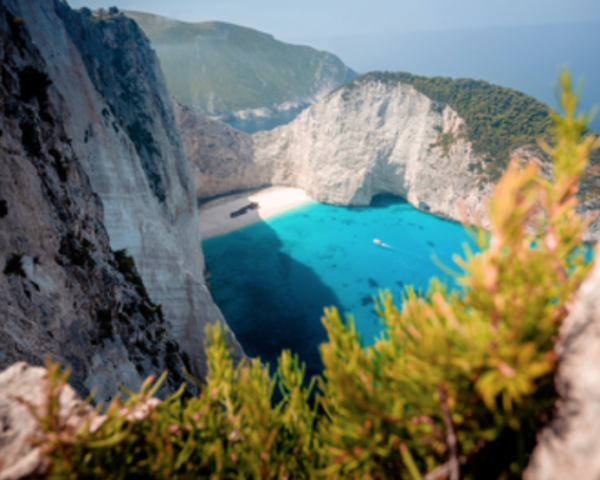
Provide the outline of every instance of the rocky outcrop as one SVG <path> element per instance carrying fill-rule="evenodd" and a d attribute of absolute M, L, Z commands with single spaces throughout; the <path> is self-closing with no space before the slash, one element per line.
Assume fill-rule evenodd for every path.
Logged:
<path fill-rule="evenodd" d="M 538 443 L 523 479 L 527 480 L 590 479 L 600 478 L 600 386 L 600 295 L 600 262 L 596 261 L 593 270 L 581 287 L 573 304 L 569 315 L 562 325 L 556 348 L 558 356 L 558 368 L 556 384 L 560 399 L 555 420 L 538 434 Z"/>
<path fill-rule="evenodd" d="M 197 199 L 209 198 L 225 193 L 261 187 L 269 182 L 269 166 L 257 164 L 254 159 L 254 149 L 252 137 L 248 134 L 235 129 L 219 121 L 211 119 L 200 114 L 174 100 L 173 102 L 177 122 L 182 132 L 187 133 L 182 136 L 186 153 L 188 157 Z"/>
<path fill-rule="evenodd" d="M 29 25 L 5 5 L 0 10 L 0 60 L 2 80 L 0 92 L 0 369 L 20 360 L 41 366 L 48 355 L 72 369 L 72 385 L 82 395 L 88 395 L 93 387 L 98 387 L 97 400 L 104 400 L 115 395 L 119 382 L 135 390 L 146 377 L 168 367 L 173 373 L 161 394 L 171 392 L 181 384 L 182 353 L 159 309 L 148 297 L 131 260 L 122 253 L 115 258 L 104 223 L 103 204 L 93 190 L 78 154 L 64 127 L 69 107 L 46 72 L 47 66 L 31 37 Z"/>
<path fill-rule="evenodd" d="M 213 302 L 203 279 L 204 261 L 201 248 L 194 191 L 179 133 L 157 59 L 144 35 L 134 22 L 124 17 L 116 17 L 106 20 L 87 18 L 57 0 L 8 0 L 4 4 L 27 25 L 38 49 L 56 93 L 62 100 L 60 108 L 70 149 L 80 161 L 103 205 L 105 226 L 113 249 L 126 249 L 134 258 L 152 302 L 160 304 L 174 336 L 184 350 L 189 353 L 194 372 L 202 377 L 205 367 L 203 343 L 205 324 L 223 319 L 221 313 Z M 241 355 L 241 349 L 232 337 L 237 356 Z"/>
<path fill-rule="evenodd" d="M 465 134 L 468 129 L 464 119 L 449 106 L 432 99 L 419 91 L 410 83 L 385 81 L 385 75 L 374 75 L 362 77 L 340 88 L 303 112 L 291 123 L 272 130 L 248 135 L 188 110 L 178 108 L 177 118 L 192 169 L 197 197 L 201 199 L 263 185 L 292 186 L 304 189 L 311 198 L 320 202 L 341 205 L 369 205 L 373 196 L 386 193 L 402 196 L 419 209 L 456 220 L 463 220 L 465 214 L 487 226 L 486 201 L 493 186 L 486 171 L 486 154 L 478 153 Z M 540 149 L 534 145 L 523 145 L 511 151 L 512 155 L 527 159 L 534 157 L 542 160 L 543 170 L 549 175 L 550 170 Z M 580 212 L 591 213 L 599 209 L 600 197 L 596 196 L 581 206 Z M 600 218 L 589 227 L 586 240 L 600 239 Z"/>
<path fill-rule="evenodd" d="M 461 219 L 460 203 L 463 199 L 467 209 L 482 215 L 484 210 L 484 201 L 490 190 L 489 185 L 480 183 L 475 168 L 480 162 L 470 143 L 460 135 L 464 121 L 450 107 L 441 105 L 418 92 L 410 85 L 397 86 L 375 81 L 359 84 L 352 89 L 343 87 L 301 113 L 293 122 L 270 131 L 247 135 L 193 113 L 178 114 L 178 120 L 194 176 L 197 196 L 203 198 L 262 185 L 292 186 L 302 188 L 316 201 L 340 205 L 369 205 L 373 196 L 386 193 L 402 196 L 418 208 L 455 219 Z M 442 133 L 452 134 L 453 142 L 447 148 L 436 146 Z M 238 171 L 235 167 L 238 163 L 243 166 Z M 232 160 L 225 163 L 225 155 Z"/>
<path fill-rule="evenodd" d="M 31 440 L 34 436 L 41 434 L 38 421 L 31 413 L 29 406 L 37 409 L 41 412 L 46 406 L 48 383 L 48 373 L 46 369 L 28 365 L 24 362 L 18 362 L 0 373 L 0 480 L 11 480 L 44 478 L 49 465 L 48 460 L 43 456 L 41 447 L 33 447 Z M 76 414 L 76 410 L 81 407 L 82 402 L 72 388 L 67 385 L 63 389 L 59 398 L 60 404 L 60 420 L 65 420 Z M 83 411 L 90 411 L 89 406 Z"/>
<path fill-rule="evenodd" d="M 458 200 L 465 198 L 468 206 L 479 209 L 485 194 L 477 184 L 478 176 L 469 170 L 469 166 L 478 162 L 469 142 L 460 137 L 445 153 L 442 147 L 435 147 L 439 133 L 436 128 L 458 137 L 463 120 L 449 107 L 441 107 L 409 85 L 393 86 L 384 83 L 370 82 L 351 89 L 341 89 L 301 114 L 293 123 L 270 132 L 261 132 L 253 135 L 256 164 L 268 165 L 272 168 L 271 183 L 278 185 L 292 185 L 305 189 L 310 197 L 320 202 L 343 205 L 368 205 L 375 194 L 389 193 L 405 197 L 410 203 L 453 218 L 458 218 Z"/>

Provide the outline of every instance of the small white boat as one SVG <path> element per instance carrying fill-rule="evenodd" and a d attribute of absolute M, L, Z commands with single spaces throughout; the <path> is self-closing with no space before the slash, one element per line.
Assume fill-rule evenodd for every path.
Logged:
<path fill-rule="evenodd" d="M 381 246 L 385 248 L 391 248 L 390 246 L 384 243 L 380 240 L 379 239 L 375 239 L 372 241 L 376 244 Z"/>

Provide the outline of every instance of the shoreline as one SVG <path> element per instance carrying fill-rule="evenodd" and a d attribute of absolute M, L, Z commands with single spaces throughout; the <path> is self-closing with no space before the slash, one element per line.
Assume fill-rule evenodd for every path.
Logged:
<path fill-rule="evenodd" d="M 201 235 L 203 240 L 229 233 L 261 220 L 265 219 L 312 201 L 303 189 L 288 187 L 268 187 L 255 192 L 238 193 L 216 198 L 205 203 L 198 208 L 198 216 Z M 258 207 L 234 218 L 229 217 L 231 213 L 250 204 L 252 202 L 258 203 Z"/>

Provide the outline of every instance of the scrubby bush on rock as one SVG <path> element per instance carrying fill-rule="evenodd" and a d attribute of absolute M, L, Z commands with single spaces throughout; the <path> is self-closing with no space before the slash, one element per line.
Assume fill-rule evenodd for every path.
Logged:
<path fill-rule="evenodd" d="M 576 97 L 571 93 L 568 75 L 562 75 L 564 118 L 555 115 L 554 145 L 542 144 L 554 164 L 554 181 L 541 177 L 535 164 L 522 165 L 514 159 L 497 186 L 489 207 L 491 232 L 470 226 L 482 253 L 465 252 L 465 259 L 457 258 L 460 292 L 450 291 L 436 280 L 422 297 L 407 288 L 399 308 L 388 292 L 382 292 L 377 308 L 387 327 L 373 346 L 364 347 L 350 317 L 344 323 L 335 309 L 326 309 L 324 321 L 330 340 L 321 346 L 323 377 L 306 382 L 303 367 L 290 352 L 282 352 L 276 374 L 272 378 L 257 360 L 244 361 L 235 368 L 220 326 L 209 327 L 207 334 L 208 375 L 197 397 L 183 399 L 184 388 L 163 403 L 152 398 L 159 384 L 149 379 L 139 393 L 128 392 L 129 400 L 113 399 L 104 414 L 97 410 L 70 420 L 59 416 L 59 396 L 66 379 L 55 365 L 50 368 L 46 410 L 34 410 L 43 431 L 36 441 L 50 460 L 50 478 L 234 478 L 291 479 L 310 478 L 351 479 L 520 478 L 534 443 L 534 433 L 551 416 L 556 399 L 553 383 L 555 368 L 554 342 L 572 296 L 591 268 L 581 241 L 588 221 L 576 213 L 578 184 L 588 165 L 589 156 L 599 142 L 592 137 L 580 138 L 586 126 L 585 116 L 575 117 Z M 129 271 L 125 262 L 119 262 L 121 271 Z"/>

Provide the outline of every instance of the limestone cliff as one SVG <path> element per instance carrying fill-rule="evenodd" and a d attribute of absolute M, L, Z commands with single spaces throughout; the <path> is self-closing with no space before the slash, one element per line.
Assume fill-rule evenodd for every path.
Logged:
<path fill-rule="evenodd" d="M 343 205 L 368 205 L 375 194 L 390 193 L 405 197 L 412 204 L 452 218 L 458 218 L 458 199 L 465 198 L 468 206 L 479 210 L 484 193 L 477 184 L 478 176 L 469 170 L 469 166 L 479 160 L 472 154 L 470 142 L 459 138 L 445 156 L 441 147 L 434 147 L 438 134 L 435 127 L 458 136 L 463 120 L 449 107 L 439 108 L 427 97 L 408 85 L 395 86 L 369 82 L 348 91 L 343 89 L 331 95 L 302 114 L 290 125 L 271 132 L 261 132 L 254 135 L 255 160 L 259 164 L 273 164 L 272 183 L 302 187 L 315 200 L 327 203 Z"/>
<path fill-rule="evenodd" d="M 526 480 L 556 480 L 569 478 L 588 479 L 600 478 L 600 395 L 600 371 L 598 367 L 600 359 L 600 298 L 598 294 L 600 287 L 600 262 L 596 261 L 594 268 L 580 288 L 571 306 L 570 313 L 563 323 L 555 350 L 558 355 L 558 370 L 556 378 L 556 384 L 560 399 L 557 403 L 557 414 L 552 423 L 538 434 L 538 445 L 534 451 L 528 468 L 523 477 Z"/>
<path fill-rule="evenodd" d="M 542 152 L 535 144 L 519 142 L 518 138 L 505 154 L 505 159 L 491 163 L 489 155 L 479 144 L 475 145 L 466 133 L 470 127 L 454 108 L 421 92 L 412 84 L 388 75 L 378 73 L 362 77 L 339 89 L 303 112 L 291 123 L 269 131 L 248 135 L 189 111 L 178 110 L 177 116 L 194 177 L 197 197 L 201 199 L 238 190 L 266 185 L 293 186 L 305 189 L 310 197 L 320 202 L 342 205 L 368 205 L 374 195 L 386 193 L 402 196 L 417 208 L 456 220 L 463 220 L 463 212 L 470 212 L 474 221 L 478 216 L 486 227 L 485 206 L 493 181 L 488 173 L 490 165 L 499 173 L 506 164 L 510 153 L 524 158 L 537 157 L 545 163 Z M 596 220 L 588 235 L 591 240 L 600 238 L 600 221 Z M 599 197 L 587 202 L 581 210 L 598 210 Z M 519 101 L 527 103 L 522 94 L 509 92 Z M 510 129 L 518 136 L 519 126 L 510 125 Z M 533 106 L 540 111 L 546 107 Z M 485 92 L 485 83 L 480 89 Z"/>
<path fill-rule="evenodd" d="M 65 138 L 69 138 L 69 148 L 79 160 L 90 181 L 92 190 L 98 194 L 104 210 L 104 222 L 113 250 L 126 249 L 134 258 L 151 301 L 161 305 L 174 337 L 189 354 L 194 372 L 201 376 L 206 368 L 203 347 L 205 324 L 222 319 L 222 315 L 212 300 L 203 279 L 204 261 L 201 248 L 194 191 L 178 129 L 157 59 L 144 35 L 133 21 L 119 16 L 103 21 L 85 17 L 57 0 L 7 0 L 5 5 L 27 27 L 57 96 L 61 99 L 60 110 Z M 242 350 L 232 337 L 238 356 Z"/>
<path fill-rule="evenodd" d="M 188 158 L 194 184 L 194 188 L 198 199 L 210 198 L 224 193 L 260 187 L 269 183 L 269 166 L 258 165 L 254 159 L 254 149 L 251 135 L 237 130 L 219 121 L 211 119 L 200 114 L 174 100 L 173 102 L 176 118 L 180 128 L 183 133 L 182 137 Z"/>
<path fill-rule="evenodd" d="M 159 309 L 147 296 L 131 261 L 122 253 L 113 254 L 104 224 L 103 204 L 91 188 L 90 180 L 64 127 L 68 106 L 45 71 L 47 66 L 32 39 L 30 25 L 5 6 L 0 8 L 0 60 L 2 81 L 0 89 L 0 369 L 22 359 L 37 366 L 43 364 L 47 355 L 72 369 L 72 386 L 82 395 L 87 396 L 94 387 L 98 387 L 97 400 L 103 400 L 116 395 L 118 382 L 136 390 L 146 377 L 168 368 L 173 372 L 161 394 L 171 392 L 181 384 L 182 353 Z"/>
<path fill-rule="evenodd" d="M 471 144 L 459 135 L 464 121 L 448 106 L 442 107 L 409 85 L 392 86 L 381 82 L 367 82 L 349 91 L 342 88 L 303 112 L 291 123 L 271 131 L 247 135 L 211 120 L 203 119 L 191 112 L 178 113 L 178 119 L 193 172 L 198 199 L 267 184 L 304 188 L 313 199 L 321 202 L 342 205 L 368 205 L 375 194 L 389 193 L 404 197 L 416 207 L 455 219 L 459 218 L 459 200 L 464 199 L 468 207 L 480 213 L 490 187 L 478 183 L 479 177 L 470 166 L 479 164 L 480 158 L 472 152 Z M 440 132 L 450 132 L 457 138 L 447 151 L 436 145 Z M 234 161 L 243 166 L 237 170 Z"/>

